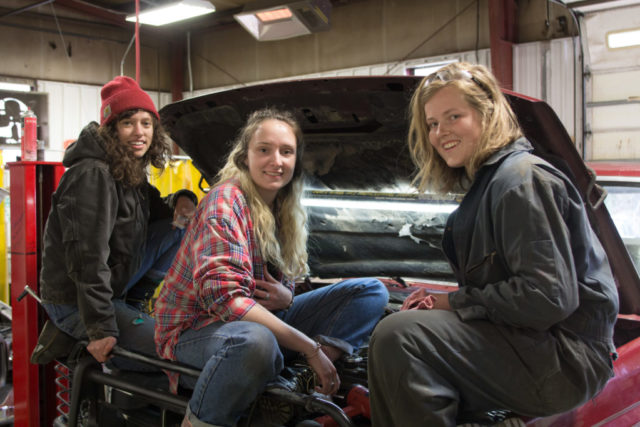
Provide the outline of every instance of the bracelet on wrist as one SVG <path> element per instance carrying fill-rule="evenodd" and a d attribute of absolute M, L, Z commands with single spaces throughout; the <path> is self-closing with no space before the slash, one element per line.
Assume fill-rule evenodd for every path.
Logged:
<path fill-rule="evenodd" d="M 318 355 L 321 350 L 321 345 L 318 341 L 314 341 L 315 345 L 314 349 L 311 353 L 307 354 L 303 353 L 303 356 L 308 360 L 318 356 Z"/>
<path fill-rule="evenodd" d="M 285 309 L 285 311 L 290 309 L 292 307 L 294 300 L 294 295 L 292 292 L 291 297 L 291 299 L 289 304 L 288 305 Z"/>

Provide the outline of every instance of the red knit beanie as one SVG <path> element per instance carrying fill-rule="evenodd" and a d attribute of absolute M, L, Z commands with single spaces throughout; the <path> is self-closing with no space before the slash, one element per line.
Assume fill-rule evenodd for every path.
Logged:
<path fill-rule="evenodd" d="M 126 76 L 118 76 L 103 86 L 101 90 L 101 95 L 102 103 L 100 113 L 101 118 L 100 125 L 103 126 L 113 120 L 122 112 L 133 109 L 142 109 L 154 114 L 159 120 L 160 118 L 153 102 L 148 94 L 142 90 L 136 81 Z"/>

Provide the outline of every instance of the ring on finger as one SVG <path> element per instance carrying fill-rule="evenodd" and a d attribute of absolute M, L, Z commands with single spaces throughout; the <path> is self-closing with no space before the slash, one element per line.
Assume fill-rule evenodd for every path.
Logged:
<path fill-rule="evenodd" d="M 270 294 L 268 293 L 266 293 L 265 298 L 265 300 L 269 300 L 270 296 Z"/>

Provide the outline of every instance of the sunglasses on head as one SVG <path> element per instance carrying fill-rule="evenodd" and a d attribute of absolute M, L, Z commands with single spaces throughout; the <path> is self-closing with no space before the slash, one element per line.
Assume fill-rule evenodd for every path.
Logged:
<path fill-rule="evenodd" d="M 436 72 L 433 76 L 427 79 L 424 84 L 425 87 L 437 80 L 444 82 L 459 80 L 469 80 L 473 82 L 491 99 L 492 99 L 491 93 L 487 87 L 478 79 L 472 75 L 470 71 L 464 70 L 460 70 L 453 74 L 448 71 L 440 71 Z"/>

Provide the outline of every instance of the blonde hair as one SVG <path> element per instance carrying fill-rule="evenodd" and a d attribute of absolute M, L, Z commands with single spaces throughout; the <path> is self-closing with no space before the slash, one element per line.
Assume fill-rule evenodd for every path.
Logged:
<path fill-rule="evenodd" d="M 215 186 L 229 179 L 235 179 L 245 194 L 250 210 L 254 226 L 254 232 L 263 258 L 275 266 L 288 278 L 295 279 L 308 273 L 306 244 L 307 244 L 306 212 L 300 201 L 303 188 L 302 158 L 304 146 L 301 128 L 292 113 L 267 107 L 251 114 L 238 136 L 224 166 L 218 173 Z M 274 202 L 274 213 L 260 196 L 246 164 L 249 142 L 262 122 L 271 119 L 282 121 L 291 127 L 296 138 L 296 160 L 292 180 L 279 191 Z"/>
<path fill-rule="evenodd" d="M 444 193 L 457 189 L 464 189 L 490 155 L 520 137 L 522 133 L 515 115 L 500 89 L 498 82 L 485 66 L 461 62 L 448 65 L 424 78 L 412 96 L 410 108 L 409 146 L 412 158 L 418 169 L 414 182 L 421 192 L 428 190 Z M 469 162 L 462 168 L 450 168 L 430 143 L 424 108 L 426 103 L 441 89 L 450 86 L 457 88 L 471 107 L 480 114 L 482 130 L 480 140 Z"/>

